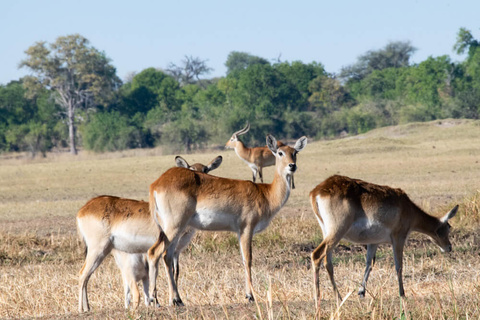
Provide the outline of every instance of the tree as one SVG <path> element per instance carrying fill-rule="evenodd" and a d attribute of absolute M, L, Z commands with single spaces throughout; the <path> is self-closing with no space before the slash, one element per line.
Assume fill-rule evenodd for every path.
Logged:
<path fill-rule="evenodd" d="M 311 94 L 308 99 L 309 105 L 311 110 L 316 112 L 319 116 L 323 117 L 330 113 L 340 109 L 343 106 L 347 104 L 349 97 L 340 82 L 334 76 L 318 76 L 309 83 L 309 91 Z"/>
<path fill-rule="evenodd" d="M 409 41 L 405 42 L 398 41 L 400 42 L 391 42 L 387 44 L 385 48 L 375 51 L 369 51 L 365 54 L 359 57 L 357 62 L 355 64 L 342 68 L 339 77 L 345 81 L 351 80 L 358 81 L 366 77 L 375 70 L 381 70 L 387 68 L 394 68 L 407 67 L 409 64 L 409 59 L 416 50 L 416 48 L 411 45 Z"/>
<path fill-rule="evenodd" d="M 323 64 L 314 62 L 309 64 L 305 64 L 299 61 L 295 61 L 291 63 L 285 62 L 275 64 L 274 68 L 279 71 L 286 81 L 285 84 L 289 85 L 284 87 L 285 95 L 291 100 L 289 104 L 292 109 L 302 111 L 308 109 L 309 85 L 311 81 L 320 76 L 326 76 Z"/>
<path fill-rule="evenodd" d="M 167 141 L 170 144 L 174 144 L 178 146 L 183 146 L 185 153 L 189 153 L 196 146 L 202 146 L 208 139 L 208 133 L 207 129 L 209 124 L 205 123 L 202 118 L 202 115 L 198 106 L 192 101 L 188 101 L 182 105 L 181 109 L 177 114 L 177 118 L 166 125 L 163 139 Z"/>
<path fill-rule="evenodd" d="M 60 124 L 59 113 L 59 108 L 50 97 L 52 96 L 46 89 L 42 90 L 33 98 L 27 98 L 25 95 L 26 91 L 21 81 L 13 81 L 5 86 L 0 86 L 0 150 L 11 151 L 30 151 L 33 158 L 40 151 L 44 156 L 46 151 L 55 146 L 62 145 L 64 141 L 62 132 L 58 126 Z"/>
<path fill-rule="evenodd" d="M 432 110 L 440 108 L 442 100 L 449 98 L 451 89 L 450 88 L 454 71 L 454 67 L 447 55 L 434 58 L 430 57 L 416 66 L 409 68 L 408 72 L 403 73 L 405 78 L 400 81 L 398 87 L 404 92 L 407 103 L 419 103 L 428 107 Z M 441 117 L 438 113 L 434 116 Z"/>
<path fill-rule="evenodd" d="M 168 75 L 161 71 L 154 68 L 147 68 L 134 76 L 130 82 L 124 84 L 120 90 L 120 102 L 117 108 L 122 113 L 132 116 L 139 112 L 145 114 L 154 108 L 159 107 L 165 112 L 179 110 L 181 103 L 177 100 L 177 95 L 180 88 L 178 83 L 173 77 Z"/>
<path fill-rule="evenodd" d="M 67 117 L 69 136 L 70 152 L 77 155 L 76 141 L 75 136 L 76 132 L 75 113 L 77 109 L 92 106 L 96 103 L 100 104 L 106 102 L 121 83 L 120 79 L 116 76 L 116 71 L 105 54 L 90 46 L 87 39 L 78 34 L 57 37 L 55 42 L 48 45 L 44 42 L 38 42 L 26 50 L 27 58 L 20 63 L 20 67 L 29 68 L 35 75 L 26 77 L 24 84 L 31 94 L 37 92 L 39 88 L 46 88 L 54 91 L 56 103 L 62 107 Z"/>
<path fill-rule="evenodd" d="M 225 65 L 227 68 L 227 75 L 233 72 L 238 71 L 244 70 L 250 66 L 256 64 L 269 64 L 268 60 L 257 56 L 255 56 L 245 52 L 232 51 L 229 54 L 225 63 Z"/>
<path fill-rule="evenodd" d="M 480 93 L 480 41 L 475 39 L 469 30 L 462 28 L 458 31 L 457 40 L 454 46 L 454 50 L 459 54 L 463 54 L 467 51 L 468 55 L 467 59 L 459 66 L 459 68 L 463 74 L 461 80 L 459 80 L 459 88 L 456 88 L 456 100 L 459 105 L 459 110 L 454 111 L 455 115 L 471 118 L 479 118 L 480 114 L 480 105 L 479 101 Z"/>
<path fill-rule="evenodd" d="M 453 47 L 454 51 L 458 54 L 462 54 L 466 52 L 468 50 L 469 57 L 473 55 L 475 50 L 480 44 L 478 40 L 474 39 L 470 31 L 465 28 L 460 28 L 460 29 L 457 35 L 457 40 Z"/>
<path fill-rule="evenodd" d="M 88 123 L 81 127 L 85 148 L 98 152 L 122 150 L 124 149 L 142 147 L 143 137 L 141 130 L 134 125 L 134 119 L 121 114 L 115 110 L 110 112 L 98 112 L 93 115 Z"/>
<path fill-rule="evenodd" d="M 166 71 L 178 81 L 182 86 L 190 84 L 194 84 L 200 80 L 200 76 L 210 73 L 213 69 L 207 66 L 206 60 L 201 60 L 199 57 L 185 56 L 185 58 L 180 66 L 178 66 L 174 63 L 170 63 Z"/>

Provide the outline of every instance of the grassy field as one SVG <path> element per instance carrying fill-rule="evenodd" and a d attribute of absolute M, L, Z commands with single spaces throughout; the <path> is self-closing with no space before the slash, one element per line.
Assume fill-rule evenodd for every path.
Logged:
<path fill-rule="evenodd" d="M 0 318 L 129 318 L 140 319 L 161 318 L 196 319 L 200 318 L 257 319 L 313 319 L 317 314 L 320 318 L 363 319 L 480 319 L 480 215 L 480 121 L 458 120 L 445 120 L 426 123 L 417 123 L 379 129 L 363 135 L 338 140 L 310 142 L 299 155 L 297 162 L 299 169 L 295 175 L 296 187 L 286 205 L 265 231 L 254 237 L 253 256 L 253 281 L 259 304 L 247 304 L 244 298 L 244 274 L 236 236 L 229 233 L 199 233 L 180 259 L 181 272 L 179 282 L 180 293 L 187 307 L 165 307 L 168 297 L 165 276 L 161 273 L 157 282 L 162 308 L 150 309 L 142 305 L 136 311 L 126 312 L 123 308 L 123 290 L 120 273 L 111 257 L 94 273 L 89 283 L 89 295 L 92 311 L 84 316 L 77 313 L 77 291 L 78 273 L 83 262 L 83 248 L 77 238 L 75 223 L 76 212 L 89 198 L 104 194 L 147 200 L 149 184 L 174 164 L 174 155 L 161 156 L 161 150 L 136 150 L 98 155 L 83 153 L 76 157 L 65 154 L 51 154 L 45 159 L 31 160 L 20 155 L 3 155 L 0 159 Z M 453 228 L 452 241 L 455 251 L 444 255 L 424 236 L 412 234 L 405 249 L 404 268 L 405 299 L 400 299 L 390 246 L 381 246 L 377 254 L 377 262 L 370 276 L 365 299 L 358 298 L 356 292 L 363 275 L 366 249 L 344 241 L 335 251 L 334 259 L 336 282 L 343 296 L 350 295 L 338 310 L 326 271 L 322 269 L 320 274 L 322 297 L 319 313 L 315 314 L 310 253 L 321 241 L 322 235 L 308 202 L 308 194 L 315 186 L 329 176 L 336 173 L 404 189 L 419 206 L 434 215 L 444 214 L 456 204 L 460 204 L 459 214 L 451 221 Z M 211 174 L 232 178 L 250 179 L 252 171 L 230 150 L 218 150 L 202 154 L 181 155 L 190 162 L 206 163 L 218 155 L 224 156 L 222 166 Z M 272 167 L 264 169 L 265 181 L 272 181 L 273 171 Z"/>

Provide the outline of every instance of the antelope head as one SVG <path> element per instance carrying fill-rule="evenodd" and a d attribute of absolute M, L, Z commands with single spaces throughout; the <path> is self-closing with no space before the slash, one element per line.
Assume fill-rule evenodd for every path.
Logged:
<path fill-rule="evenodd" d="M 290 182 L 293 175 L 297 168 L 296 163 L 296 157 L 297 153 L 304 149 L 307 144 L 307 138 L 304 136 L 297 140 L 296 145 L 292 148 L 285 145 L 279 147 L 276 140 L 273 136 L 269 134 L 266 139 L 267 146 L 276 158 L 277 163 L 281 162 L 284 164 L 280 166 L 278 165 L 276 166 L 277 170 L 280 175 L 286 177 Z"/>
<path fill-rule="evenodd" d="M 447 222 L 456 215 L 459 206 L 457 204 L 453 209 L 446 214 L 446 215 L 439 219 L 440 224 L 433 234 L 429 234 L 434 243 L 439 247 L 442 252 L 452 252 L 452 247 L 449 236 L 451 225 Z"/>
<path fill-rule="evenodd" d="M 200 163 L 196 163 L 191 165 L 188 164 L 187 161 L 180 156 L 175 156 L 175 160 L 177 167 L 181 167 L 200 172 L 207 173 L 217 168 L 221 165 L 223 159 L 222 156 L 219 156 L 214 159 L 207 165 L 206 166 Z"/>
<path fill-rule="evenodd" d="M 248 121 L 247 122 L 246 127 L 232 134 L 232 135 L 228 142 L 227 140 L 226 147 L 227 148 L 235 148 L 238 140 L 238 136 L 241 135 L 245 134 L 249 131 L 250 127 L 250 125 Z"/>

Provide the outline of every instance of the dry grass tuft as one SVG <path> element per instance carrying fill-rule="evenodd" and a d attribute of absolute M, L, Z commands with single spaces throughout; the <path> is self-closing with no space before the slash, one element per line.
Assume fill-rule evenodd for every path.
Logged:
<path fill-rule="evenodd" d="M 473 227 L 477 226 L 480 221 L 480 190 L 476 190 L 476 193 L 472 196 L 465 199 L 464 203 L 464 207 L 461 211 L 462 213 L 459 218 L 459 223 L 464 227 Z"/>

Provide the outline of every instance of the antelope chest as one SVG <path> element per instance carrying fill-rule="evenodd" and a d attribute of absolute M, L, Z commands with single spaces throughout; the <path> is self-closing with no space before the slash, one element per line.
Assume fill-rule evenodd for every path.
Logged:
<path fill-rule="evenodd" d="M 258 170 L 257 164 L 256 166 L 255 164 L 248 161 L 241 156 L 238 152 L 236 148 L 235 147 L 235 152 L 240 159 L 244 162 L 253 170 Z"/>

